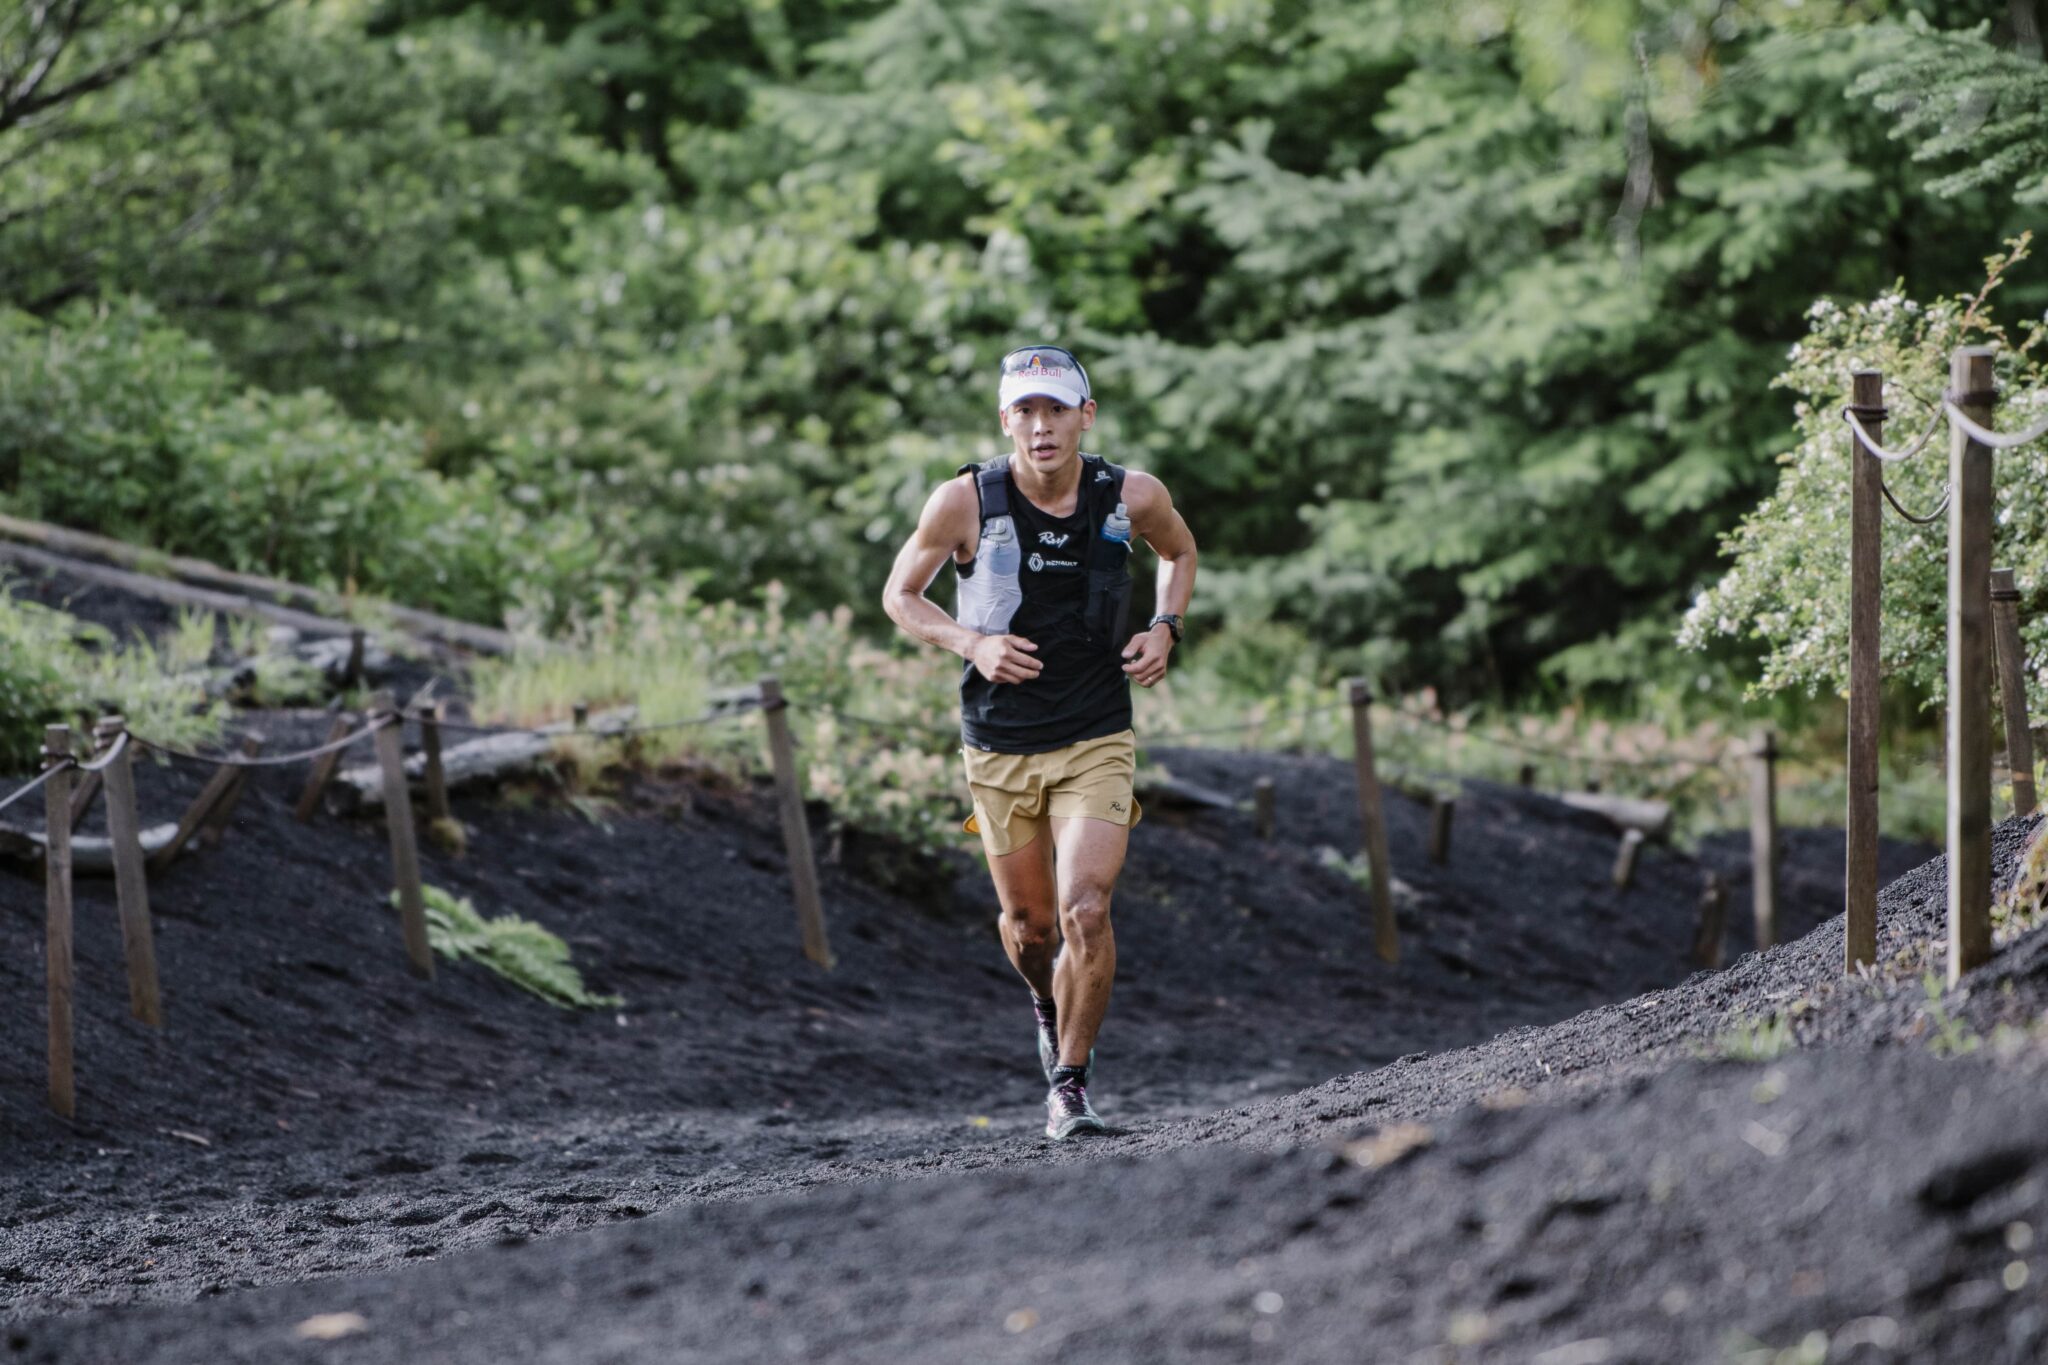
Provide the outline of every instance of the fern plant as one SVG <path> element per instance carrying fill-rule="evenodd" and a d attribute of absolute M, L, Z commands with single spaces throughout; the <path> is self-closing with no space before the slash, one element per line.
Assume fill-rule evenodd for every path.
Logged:
<path fill-rule="evenodd" d="M 434 951 L 451 961 L 472 960 L 552 1004 L 565 1008 L 610 1008 L 623 1004 L 623 996 L 590 993 L 570 959 L 570 950 L 563 940 L 535 922 L 513 915 L 485 918 L 468 898 L 459 898 L 436 886 L 423 886 L 429 942 Z M 394 891 L 391 900 L 395 908 L 398 898 Z"/>

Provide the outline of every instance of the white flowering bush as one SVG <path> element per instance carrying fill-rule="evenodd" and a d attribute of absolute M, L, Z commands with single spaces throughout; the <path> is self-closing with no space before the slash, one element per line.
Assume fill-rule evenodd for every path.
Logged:
<path fill-rule="evenodd" d="M 1908 446 L 1938 418 L 1952 351 L 1963 345 L 1996 345 L 1999 404 L 1993 425 L 2006 431 L 2034 425 L 2048 413 L 2048 324 L 2036 318 L 2010 335 L 1992 317 L 1991 300 L 2011 269 L 2028 256 L 2029 235 L 1987 260 L 1987 282 L 1977 293 L 1920 304 L 1896 289 L 1871 301 L 1845 307 L 1824 299 L 1809 308 L 1810 333 L 1790 350 L 1787 367 L 1774 384 L 1793 393 L 1798 444 L 1783 458 L 1779 486 L 1723 542 L 1732 566 L 1691 607 L 1678 634 L 1681 645 L 1701 649 L 1719 636 L 1756 640 L 1764 645 L 1763 667 L 1752 696 L 1788 690 L 1846 693 L 1848 661 L 1851 440 L 1841 409 L 1850 401 L 1852 372 L 1873 367 L 1883 372 L 1889 417 L 1882 442 L 1892 450 Z M 1913 526 L 1886 507 L 1883 513 L 1881 670 L 1936 704 L 1944 690 L 1947 520 Z M 1996 456 L 1993 564 L 2016 569 L 2033 704 L 2048 694 L 2048 440 Z M 1906 509 L 1923 516 L 1939 507 L 1947 481 L 1948 438 L 1944 424 L 1921 456 L 1883 467 L 1887 485 Z"/>

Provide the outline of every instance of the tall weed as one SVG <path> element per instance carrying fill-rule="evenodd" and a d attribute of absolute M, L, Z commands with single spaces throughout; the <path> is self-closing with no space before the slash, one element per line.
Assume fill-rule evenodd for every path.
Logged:
<path fill-rule="evenodd" d="M 830 803 L 835 822 L 894 836 L 928 849 L 955 843 L 965 799 L 957 771 L 957 667 L 933 651 L 868 641 L 856 632 L 850 608 L 791 619 L 782 587 L 771 582 L 755 606 L 699 601 L 687 582 L 625 601 L 607 593 L 595 614 L 576 623 L 555 649 L 533 646 L 479 669 L 474 681 L 480 717 L 527 726 L 565 719 L 579 701 L 595 709 L 635 704 L 641 722 L 664 722 L 703 714 L 720 694 L 738 692 L 770 673 L 780 678 L 809 798 Z M 641 756 L 655 762 L 689 760 L 743 773 L 768 771 L 762 723 L 749 711 L 688 728 L 656 731 L 634 738 Z M 587 765 L 593 747 L 614 741 L 570 739 L 563 746 Z"/>
<path fill-rule="evenodd" d="M 193 671 L 207 661 L 199 640 L 203 629 L 210 649 L 211 623 L 187 619 L 156 645 L 139 636 L 124 643 L 105 628 L 12 596 L 0 581 L 0 765 L 18 773 L 36 765 L 45 724 L 65 723 L 82 732 L 101 714 L 119 711 L 136 731 L 171 744 L 192 745 L 216 739 L 226 708 L 206 696 L 202 677 Z"/>

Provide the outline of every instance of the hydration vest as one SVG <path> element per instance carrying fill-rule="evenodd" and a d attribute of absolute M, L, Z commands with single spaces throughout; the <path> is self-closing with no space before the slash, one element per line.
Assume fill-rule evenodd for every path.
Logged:
<path fill-rule="evenodd" d="M 974 561 L 956 565 L 958 576 L 957 621 L 982 634 L 1006 634 L 1022 598 L 1020 579 L 1021 550 L 1009 500 L 1011 456 L 1003 455 L 986 462 L 961 465 L 957 473 L 974 473 L 980 504 L 980 532 Z M 1120 652 L 1127 639 L 1132 585 L 1128 542 L 1105 539 L 1104 524 L 1123 500 L 1126 469 L 1084 451 L 1078 494 L 1089 532 L 1084 561 L 1087 583 L 1084 625 L 1113 653 Z"/>

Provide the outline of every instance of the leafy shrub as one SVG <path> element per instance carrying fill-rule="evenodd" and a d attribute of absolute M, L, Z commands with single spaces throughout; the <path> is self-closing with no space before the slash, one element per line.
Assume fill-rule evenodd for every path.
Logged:
<path fill-rule="evenodd" d="M 1810 334 L 1790 350 L 1788 367 L 1775 383 L 1797 395 L 1798 445 L 1783 457 L 1779 485 L 1723 543 L 1732 566 L 1696 600 L 1680 631 L 1680 643 L 1699 649 L 1718 637 L 1755 638 L 1768 650 L 1754 692 L 1846 693 L 1851 465 L 1846 457 L 1849 434 L 1841 417 L 1855 369 L 1878 368 L 1885 374 L 1891 419 L 1884 442 L 1904 447 L 1934 420 L 1956 346 L 1998 344 L 1999 427 L 2030 426 L 2048 413 L 2048 326 L 2035 320 L 2015 340 L 1993 320 L 1990 299 L 2031 245 L 2024 235 L 1987 261 L 1987 281 L 1979 293 L 1921 304 L 1897 290 L 1845 307 L 1823 299 L 1809 309 Z M 1881 669 L 1936 705 L 1946 692 L 1946 525 L 1910 526 L 1884 512 Z M 2040 442 L 1996 456 L 1992 562 L 2017 569 L 2032 708 L 2048 691 L 2048 467 Z M 1910 463 L 1886 465 L 1884 476 L 1897 497 L 1917 513 L 1936 506 L 1947 483 L 1946 436 L 1938 431 L 1928 450 Z"/>
<path fill-rule="evenodd" d="M 516 916 L 483 917 L 468 898 L 458 898 L 438 886 L 423 886 L 429 942 L 433 950 L 452 961 L 474 960 L 524 990 L 563 1008 L 612 1008 L 624 1003 L 621 996 L 592 994 L 586 987 L 579 972 L 570 963 L 570 951 L 564 941 L 536 923 Z M 393 906 L 398 904 L 397 892 L 391 893 Z"/>
<path fill-rule="evenodd" d="M 68 723 L 77 732 L 88 731 L 97 716 L 118 711 L 136 731 L 168 743 L 188 746 L 216 738 L 225 708 L 206 697 L 203 680 L 194 670 L 204 665 L 211 646 L 211 617 L 193 618 L 157 646 L 139 637 L 122 646 L 111 631 L 10 595 L 0 581 L 0 763 L 15 772 L 37 765 L 45 724 Z"/>
<path fill-rule="evenodd" d="M 426 436 L 407 423 L 357 421 L 319 390 L 283 395 L 241 386 L 210 346 L 167 325 L 150 305 L 139 300 L 65 311 L 54 325 L 21 313 L 0 313 L 0 498 L 8 510 L 347 594 L 364 589 L 475 620 L 495 621 L 520 599 L 569 600 L 617 569 L 592 520 L 575 506 L 531 516 L 489 467 L 452 479 L 425 467 Z"/>

